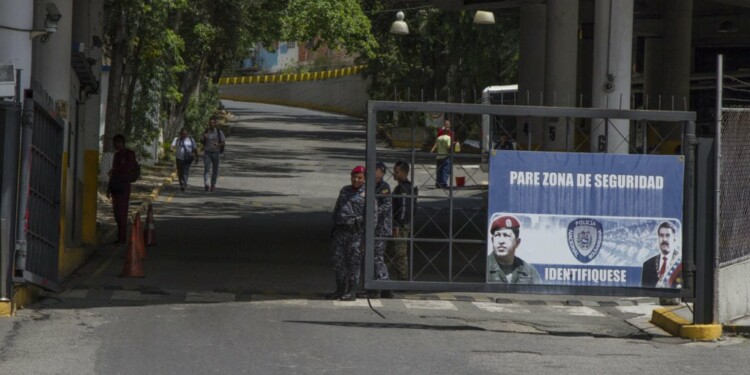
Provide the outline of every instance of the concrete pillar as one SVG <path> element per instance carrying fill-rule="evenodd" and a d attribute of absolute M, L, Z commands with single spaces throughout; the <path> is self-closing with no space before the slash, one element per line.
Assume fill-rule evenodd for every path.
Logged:
<path fill-rule="evenodd" d="M 667 109 L 672 109 L 672 97 L 675 97 L 674 104 L 674 110 L 685 110 L 685 99 L 689 104 L 690 87 L 691 59 L 692 25 L 693 0 L 664 0 L 663 41 L 662 49 L 664 66 L 662 79 L 664 86 L 664 92 L 669 98 Z"/>
<path fill-rule="evenodd" d="M 80 179 L 82 186 L 82 210 L 81 239 L 84 244 L 95 244 L 97 240 L 96 223 L 99 162 L 99 138 L 104 129 L 100 130 L 101 116 L 100 108 L 101 104 L 101 69 L 102 47 L 93 45 L 93 36 L 103 37 L 103 5 L 101 1 L 93 0 L 85 0 L 74 2 L 74 21 L 73 40 L 77 42 L 85 43 L 86 48 L 85 55 L 97 61 L 92 67 L 93 74 L 100 82 L 100 90 L 95 93 L 81 93 L 81 118 L 80 137 L 82 153 L 82 161 Z"/>
<path fill-rule="evenodd" d="M 578 19 L 579 7 L 578 0 L 559 0 L 547 2 L 546 21 L 546 44 L 544 89 L 545 105 L 550 106 L 572 106 L 575 102 L 577 77 Z M 544 141 L 545 149 L 561 151 L 572 145 L 573 126 L 566 126 L 566 118 L 545 121 Z"/>
<path fill-rule="evenodd" d="M 22 69 L 21 79 L 22 91 L 30 87 L 30 83 L 32 60 L 32 44 L 29 31 L 18 31 L 21 30 L 29 30 L 33 29 L 33 12 L 34 10 L 33 3 L 27 0 L 4 0 L 0 2 L 0 25 L 11 28 L 20 29 L 18 30 L 11 30 L 4 28 L 0 28 L 0 64 L 6 65 L 7 64 L 13 65 L 18 69 Z"/>
<path fill-rule="evenodd" d="M 659 108 L 658 96 L 662 95 L 661 109 L 672 110 L 674 101 L 674 110 L 685 110 L 685 102 L 689 102 L 690 87 L 692 18 L 693 0 L 663 0 L 662 7 L 663 16 L 660 24 L 658 37 L 646 39 L 644 75 L 644 92 L 649 94 L 649 104 L 648 108 L 655 109 Z"/>
<path fill-rule="evenodd" d="M 61 258 L 66 244 L 70 244 L 75 238 L 72 234 L 73 230 L 79 231 L 80 227 L 74 225 L 80 213 L 80 202 L 75 199 L 77 193 L 75 171 L 80 170 L 74 163 L 78 162 L 78 158 L 70 153 L 75 146 L 77 134 L 71 124 L 75 124 L 77 89 L 71 84 L 72 18 L 73 13 L 72 0 L 34 0 L 34 6 L 35 14 L 40 28 L 46 13 L 45 7 L 48 2 L 54 3 L 62 16 L 58 23 L 57 32 L 50 34 L 45 42 L 41 37 L 34 40 L 34 54 L 32 76 L 55 102 L 56 109 L 63 119 L 65 128 L 64 132 L 63 163 L 61 185 Z"/>
<path fill-rule="evenodd" d="M 644 80 L 643 87 L 643 105 L 644 109 L 658 109 L 662 107 L 659 103 L 659 96 L 663 94 L 662 82 L 663 76 L 662 77 L 663 64 L 662 54 L 663 36 L 648 37 L 645 41 L 644 50 L 644 72 L 643 76 Z"/>
<path fill-rule="evenodd" d="M 592 82 L 592 107 L 597 108 L 630 109 L 633 20 L 633 2 L 625 0 L 602 0 L 595 2 L 594 48 L 594 56 Z M 591 132 L 592 152 L 629 153 L 629 141 L 630 125 L 629 120 L 593 119 Z"/>
<path fill-rule="evenodd" d="M 542 105 L 542 97 L 544 90 L 546 34 L 546 5 L 542 4 L 522 5 L 520 9 L 519 56 L 519 65 L 518 78 L 519 90 L 517 96 L 517 105 Z M 541 119 L 517 118 L 516 139 L 525 150 L 531 145 L 534 149 L 542 144 L 543 134 L 543 124 Z"/>

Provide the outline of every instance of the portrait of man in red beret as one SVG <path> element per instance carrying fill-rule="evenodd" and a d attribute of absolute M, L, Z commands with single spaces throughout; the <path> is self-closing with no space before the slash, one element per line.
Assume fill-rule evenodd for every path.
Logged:
<path fill-rule="evenodd" d="M 537 284 L 541 283 L 541 278 L 537 270 L 530 264 L 515 255 L 517 249 L 521 242 L 520 233 L 520 223 L 516 217 L 508 215 L 504 215 L 497 217 L 493 217 L 489 230 L 490 236 L 491 252 L 488 256 L 487 263 L 487 282 L 497 283 L 518 284 Z"/>

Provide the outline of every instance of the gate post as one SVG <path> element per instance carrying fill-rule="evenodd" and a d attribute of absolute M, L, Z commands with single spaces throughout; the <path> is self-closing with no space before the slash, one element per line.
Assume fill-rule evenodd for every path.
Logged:
<path fill-rule="evenodd" d="M 705 176 L 696 187 L 696 259 L 696 278 L 694 312 L 694 324 L 715 324 L 716 315 L 714 311 L 715 301 L 714 293 L 715 284 L 714 280 L 716 271 L 714 261 L 716 251 L 715 244 L 715 236 L 719 236 L 715 229 L 716 217 L 714 216 L 715 208 L 715 202 L 714 198 L 717 186 L 716 171 L 716 155 L 717 145 L 714 139 L 708 138 L 700 138 L 699 143 L 696 163 L 697 163 L 697 176 Z"/>
<path fill-rule="evenodd" d="M 0 102 L 0 143 L 2 147 L 0 154 L 0 166 L 2 170 L 0 174 L 0 218 L 3 222 L 4 231 L 0 236 L 0 251 L 0 264 L 1 270 L 0 274 L 2 278 L 0 294 L 0 300 L 8 301 L 11 295 L 11 279 L 13 263 L 12 250 L 15 246 L 15 232 L 17 212 L 19 149 L 20 126 L 19 125 L 21 108 L 19 103 L 12 103 Z"/>
<path fill-rule="evenodd" d="M 374 275 L 374 243 L 375 223 L 373 220 L 375 212 L 375 182 L 376 148 L 377 116 L 372 107 L 372 103 L 368 102 L 367 116 L 366 141 L 366 180 L 365 187 L 366 189 L 365 206 L 365 272 L 364 277 L 366 290 L 368 287 L 368 280 L 372 280 Z"/>
<path fill-rule="evenodd" d="M 695 282 L 696 264 L 695 265 L 696 253 L 695 239 L 696 221 L 695 211 L 696 205 L 695 199 L 696 181 L 695 177 L 696 167 L 696 148 L 698 141 L 696 135 L 696 125 L 694 121 L 687 121 L 684 123 L 683 152 L 685 157 L 684 190 L 683 204 L 684 208 L 683 214 L 684 218 L 683 233 L 683 275 L 684 281 L 683 288 L 694 292 L 696 286 Z"/>
<path fill-rule="evenodd" d="M 19 186 L 17 230 L 16 239 L 17 261 L 26 258 L 27 246 L 26 232 L 28 223 L 27 222 L 28 218 L 27 214 L 29 193 L 30 192 L 31 148 L 33 132 L 34 114 L 34 102 L 32 90 L 25 90 L 24 106 L 22 111 L 21 126 L 20 161 Z"/>

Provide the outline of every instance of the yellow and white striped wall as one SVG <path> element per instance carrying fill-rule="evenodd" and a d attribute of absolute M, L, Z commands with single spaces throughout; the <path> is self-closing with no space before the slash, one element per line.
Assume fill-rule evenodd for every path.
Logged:
<path fill-rule="evenodd" d="M 338 78 L 354 75 L 359 73 L 364 69 L 364 65 L 350 67 L 323 71 L 302 73 L 284 74 L 275 74 L 251 76 L 225 77 L 220 78 L 219 83 L 221 85 L 252 84 L 277 83 L 299 82 L 310 81 L 315 81 Z"/>

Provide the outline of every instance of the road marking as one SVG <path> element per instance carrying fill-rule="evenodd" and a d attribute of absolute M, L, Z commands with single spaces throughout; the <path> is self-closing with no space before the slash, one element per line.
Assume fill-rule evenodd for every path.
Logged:
<path fill-rule="evenodd" d="M 491 302 L 473 302 L 472 304 L 478 308 L 485 311 L 493 313 L 499 313 L 522 314 L 529 314 L 531 311 L 527 308 L 523 306 L 504 304 L 499 304 Z"/>
<path fill-rule="evenodd" d="M 333 301 L 334 306 L 341 307 L 369 307 L 366 299 L 358 299 L 354 301 Z M 370 301 L 373 307 L 382 307 L 382 301 L 378 300 L 371 299 Z"/>
<path fill-rule="evenodd" d="M 188 292 L 186 295 L 185 302 L 231 302 L 235 301 L 235 294 L 231 293 L 205 292 Z"/>
<path fill-rule="evenodd" d="M 581 306 L 560 306 L 553 305 L 549 306 L 546 306 L 554 310 L 557 310 L 565 313 L 569 315 L 577 316 L 598 317 L 605 317 L 606 315 L 595 310 L 589 307 Z"/>
<path fill-rule="evenodd" d="M 256 300 L 256 298 L 264 298 L 263 296 L 259 296 L 253 295 L 251 304 L 269 305 L 273 306 L 274 305 L 285 305 L 300 306 L 304 306 L 308 305 L 309 300 L 301 299 L 266 299 Z"/>
<path fill-rule="evenodd" d="M 100 265 L 92 275 L 87 278 L 83 285 L 92 285 L 91 281 L 97 278 L 104 270 L 108 268 L 111 263 L 117 258 L 116 256 L 112 256 Z"/>
<path fill-rule="evenodd" d="M 616 306 L 616 309 L 624 313 L 629 313 L 636 314 L 644 316 L 651 316 L 653 310 L 659 306 L 652 303 L 645 303 L 647 304 L 642 304 L 631 306 Z"/>
<path fill-rule="evenodd" d="M 89 290 L 87 289 L 72 289 L 74 290 L 70 290 L 66 291 L 59 296 L 62 298 L 86 298 L 88 294 Z"/>
<path fill-rule="evenodd" d="M 114 300 L 142 301 L 154 301 L 158 300 L 163 299 L 163 295 L 143 294 L 138 291 L 122 290 L 117 290 L 113 292 L 111 299 Z"/>
<path fill-rule="evenodd" d="M 409 309 L 415 309 L 438 310 L 457 310 L 457 308 L 454 304 L 449 301 L 442 301 L 420 300 L 403 300 L 404 305 Z"/>

